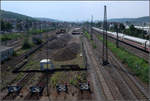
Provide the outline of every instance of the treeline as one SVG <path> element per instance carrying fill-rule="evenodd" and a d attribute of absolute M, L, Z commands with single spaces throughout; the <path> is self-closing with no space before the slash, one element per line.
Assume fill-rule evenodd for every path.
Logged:
<path fill-rule="evenodd" d="M 11 31 L 13 28 L 12 24 L 8 22 L 4 22 L 6 21 L 1 20 L 1 31 Z"/>
<path fill-rule="evenodd" d="M 123 23 L 115 22 L 108 22 L 107 25 L 107 30 L 114 32 L 118 32 L 117 31 L 120 33 L 124 33 L 124 34 L 132 36 L 141 38 L 146 39 L 148 40 L 149 38 L 148 34 L 147 36 L 147 31 L 140 29 L 135 28 L 133 24 L 132 26 L 132 24 L 128 26 L 126 24 L 126 27 Z M 101 21 L 97 22 L 92 22 L 94 23 L 88 22 L 84 22 L 83 25 L 87 27 L 89 30 L 91 26 L 92 26 L 100 28 L 103 28 L 103 22 Z"/>
<path fill-rule="evenodd" d="M 124 24 L 120 23 L 121 24 L 114 24 L 114 26 L 113 27 L 109 27 L 109 30 L 115 32 L 119 31 L 117 32 L 121 33 L 125 33 L 124 34 L 132 36 L 141 38 L 146 39 L 148 39 L 148 36 L 146 36 L 147 34 L 148 33 L 144 30 L 138 29 L 133 26 L 135 25 L 130 25 L 129 28 L 125 28 Z"/>
<path fill-rule="evenodd" d="M 22 33 L 9 33 L 5 34 L 0 34 L 0 39 L 2 42 L 5 41 L 15 39 L 24 37 L 25 33 L 24 34 Z M 38 30 L 40 29 L 35 30 L 37 29 L 35 29 L 31 30 L 27 32 L 26 31 L 27 35 L 36 35 L 41 34 L 41 33 L 50 31 L 56 28 L 53 27 L 49 29 Z"/>

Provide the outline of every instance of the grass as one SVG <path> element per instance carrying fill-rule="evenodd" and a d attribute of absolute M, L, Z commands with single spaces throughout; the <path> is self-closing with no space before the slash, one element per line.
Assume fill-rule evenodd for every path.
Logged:
<path fill-rule="evenodd" d="M 24 66 L 26 67 L 22 69 L 25 70 L 31 70 L 35 69 L 36 70 L 40 70 L 40 61 L 39 61 L 35 59 L 30 58 L 28 61 L 28 63 Z"/>
<path fill-rule="evenodd" d="M 83 72 L 75 71 L 72 71 L 68 72 L 55 72 L 50 79 L 50 85 L 54 87 L 57 85 L 55 84 L 64 83 L 68 83 L 75 86 L 78 86 L 79 82 L 87 82 L 87 78 L 86 80 L 87 76 L 87 75 L 85 71 Z"/>
<path fill-rule="evenodd" d="M 92 39 L 91 41 L 91 37 L 89 33 L 85 31 L 84 34 L 90 41 L 92 45 L 92 46 L 95 50 L 96 46 L 96 45 Z"/>
<path fill-rule="evenodd" d="M 5 41 L 19 38 L 23 38 L 24 37 L 24 33 L 6 33 L 8 34 L 4 34 L 0 35 L 0 39 L 1 41 Z M 30 35 L 35 35 L 40 34 L 46 32 L 48 32 L 54 30 L 54 28 L 50 28 L 52 29 L 40 30 L 39 29 L 37 30 L 33 29 L 35 30 L 31 30 L 27 32 L 29 36 Z"/>
<path fill-rule="evenodd" d="M 144 60 L 144 59 L 137 56 L 129 52 L 122 47 L 118 48 L 117 48 L 115 44 L 109 41 L 108 42 L 108 47 L 113 53 L 118 58 L 123 62 L 121 63 L 127 64 L 128 67 L 134 72 L 136 76 L 140 78 L 143 82 L 148 83 L 149 81 L 149 66 L 148 62 Z M 97 35 L 98 39 L 101 41 L 104 39 L 99 35 Z"/>
<path fill-rule="evenodd" d="M 50 79 L 50 83 L 53 87 L 57 85 L 56 84 L 60 83 L 61 82 L 62 82 L 62 77 L 63 79 L 64 80 L 66 78 L 63 78 L 65 75 L 64 72 L 57 72 L 55 73 L 54 73 Z"/>
<path fill-rule="evenodd" d="M 1 41 L 5 41 L 19 38 L 22 38 L 24 36 L 20 33 L 10 33 L 6 34 L 0 35 L 0 39 Z"/>
<path fill-rule="evenodd" d="M 16 51 L 16 55 L 18 56 L 28 51 L 30 49 L 21 49 L 23 48 L 20 49 Z"/>

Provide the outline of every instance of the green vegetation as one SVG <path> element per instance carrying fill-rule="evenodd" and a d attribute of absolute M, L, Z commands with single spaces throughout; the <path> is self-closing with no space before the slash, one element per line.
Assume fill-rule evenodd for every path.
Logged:
<path fill-rule="evenodd" d="M 75 86 L 79 86 L 77 85 L 81 82 L 87 82 L 87 76 L 86 72 L 81 72 L 72 71 L 68 72 L 58 72 L 54 73 L 50 79 L 51 86 L 55 87 L 57 83 L 58 84 L 61 83 L 65 83 L 69 81 L 70 84 Z"/>
<path fill-rule="evenodd" d="M 41 34 L 42 33 L 47 32 L 53 30 L 51 29 L 44 29 L 46 30 L 42 29 L 44 30 L 37 29 L 39 30 L 32 29 L 34 30 L 30 30 L 28 33 L 28 34 L 33 35 Z"/>
<path fill-rule="evenodd" d="M 42 43 L 43 42 L 41 38 L 35 37 L 32 38 L 32 39 L 34 42 L 34 44 L 38 45 Z"/>
<path fill-rule="evenodd" d="M 132 71 L 137 75 L 135 76 L 138 76 L 142 81 L 147 82 L 149 81 L 149 75 L 148 77 L 149 73 L 149 67 L 148 62 L 141 58 L 137 56 L 136 56 L 133 54 L 129 52 L 122 47 L 118 48 L 115 47 L 117 46 L 113 43 L 109 41 L 108 42 L 108 48 L 120 59 L 123 63 L 128 65 L 128 67 L 130 67 Z M 103 39 L 100 35 L 96 36 L 102 41 Z"/>
<path fill-rule="evenodd" d="M 85 31 L 84 34 L 90 41 L 91 38 L 89 33 Z"/>
<path fill-rule="evenodd" d="M 127 64 L 130 69 L 134 72 L 137 77 L 138 77 L 143 81 L 147 83 L 149 82 L 149 66 L 148 62 L 141 58 L 137 56 L 136 56 L 133 54 L 129 52 L 122 47 L 118 48 L 115 47 L 117 46 L 113 43 L 109 41 L 108 42 L 108 48 L 114 53 L 112 54 L 116 54 L 114 55 L 118 57 L 116 58 L 118 58 L 123 62 L 121 63 Z M 101 41 L 104 39 L 99 35 L 97 35 L 98 39 Z M 87 34 L 89 33 L 85 33 Z M 88 36 L 90 35 L 86 35 Z"/>
<path fill-rule="evenodd" d="M 77 79 L 73 78 L 71 79 L 70 79 L 69 83 L 75 86 L 79 83 L 78 82 Z"/>
<path fill-rule="evenodd" d="M 16 13 L 15 13 L 8 11 L 0 10 L 2 20 L 3 18 L 8 19 L 13 19 L 26 20 L 26 19 L 31 20 L 36 20 L 34 18 L 24 15 Z"/>
<path fill-rule="evenodd" d="M 23 48 L 20 49 L 16 51 L 16 55 L 18 56 L 24 53 L 30 49 L 21 49 Z"/>
<path fill-rule="evenodd" d="M 7 34 L 2 34 L 0 35 L 0 39 L 1 41 L 5 41 L 19 38 L 23 38 L 24 36 L 24 34 L 22 33 L 9 33 Z M 55 28 L 50 28 L 52 29 L 42 30 L 29 30 L 31 31 L 27 32 L 28 34 L 26 35 L 35 35 L 40 34 L 46 32 L 48 32 L 54 29 Z"/>
<path fill-rule="evenodd" d="M 118 22 L 125 23 L 138 24 L 140 25 L 144 23 L 142 22 L 146 23 L 150 21 L 149 16 L 143 16 L 145 17 L 133 18 L 120 18 L 110 19 L 107 21 L 112 22 Z"/>
<path fill-rule="evenodd" d="M 30 59 L 26 65 L 25 69 L 27 70 L 34 69 L 40 69 L 40 62 L 37 60 L 35 60 L 31 59 L 31 61 Z"/>
<path fill-rule="evenodd" d="M 5 21 L 1 20 L 1 30 L 4 31 L 10 31 L 12 28 L 13 30 L 13 28 L 12 24 L 8 22 L 3 22 Z"/>
<path fill-rule="evenodd" d="M 77 85 L 82 82 L 87 82 L 87 76 L 86 72 L 78 72 L 78 75 L 75 75 L 73 79 L 72 77 L 69 82 L 71 84 L 75 86 L 79 86 Z"/>
<path fill-rule="evenodd" d="M 96 45 L 92 39 L 91 41 L 91 37 L 89 33 L 85 31 L 84 34 L 90 41 L 94 49 L 95 47 L 96 49 Z"/>
<path fill-rule="evenodd" d="M 57 86 L 56 85 L 61 78 L 62 78 L 63 72 L 58 72 L 54 74 L 53 75 L 50 80 L 50 82 L 53 86 Z"/>
<path fill-rule="evenodd" d="M 10 33 L 6 34 L 0 35 L 0 39 L 1 41 L 5 41 L 14 39 L 21 38 L 24 36 L 20 34 L 22 33 Z"/>
<path fill-rule="evenodd" d="M 134 25 L 129 25 L 131 26 L 127 29 L 125 29 L 125 26 L 121 23 L 120 22 L 118 32 L 126 34 L 132 36 L 141 38 L 149 40 L 147 39 L 149 39 L 147 35 L 147 38 L 145 35 L 148 33 L 146 31 L 139 29 L 135 28 Z M 116 23 L 115 23 L 113 28 L 112 26 L 109 30 L 109 31 L 116 32 L 117 32 L 117 28 L 118 24 Z"/>
<path fill-rule="evenodd" d="M 33 45 L 33 43 L 29 41 L 29 38 L 27 36 L 24 40 L 23 44 L 22 49 L 28 49 L 32 47 Z"/>
<path fill-rule="evenodd" d="M 129 28 L 129 29 L 122 30 L 124 31 L 122 32 L 128 35 L 132 35 L 131 36 L 142 38 L 147 39 L 149 38 L 144 36 L 148 33 L 146 31 L 135 28 L 134 25 L 131 25 Z"/>

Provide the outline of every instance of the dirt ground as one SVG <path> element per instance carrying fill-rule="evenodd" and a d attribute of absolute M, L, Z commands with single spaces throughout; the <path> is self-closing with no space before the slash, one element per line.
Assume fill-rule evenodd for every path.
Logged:
<path fill-rule="evenodd" d="M 91 79 L 91 78 L 88 72 L 86 71 L 69 71 L 67 72 L 64 71 L 60 72 L 55 72 L 51 74 L 48 76 L 49 80 L 48 90 L 50 95 L 47 98 L 47 91 L 46 86 L 43 92 L 43 96 L 42 96 L 38 98 L 35 97 L 36 100 L 40 100 L 42 101 L 50 99 L 50 100 L 55 101 L 77 101 L 81 100 L 83 101 L 88 100 L 90 101 L 95 99 L 95 95 L 93 85 L 93 83 L 91 82 L 90 83 L 91 92 L 87 91 L 83 91 L 83 93 L 82 94 L 78 86 L 80 82 L 86 83 L 87 81 L 91 81 Z M 65 46 L 57 48 L 52 48 L 48 47 L 48 58 L 51 59 L 52 63 L 53 63 L 55 68 L 60 68 L 61 65 L 66 64 L 76 64 L 80 66 L 81 68 L 85 68 L 84 64 L 84 60 L 82 55 L 80 35 L 73 36 L 71 35 L 72 36 L 71 40 L 66 40 Z M 40 70 L 40 60 L 47 58 L 47 46 L 46 44 L 42 49 L 39 50 L 28 59 L 28 63 L 20 70 Z M 43 74 L 39 73 L 35 73 L 27 83 L 26 81 L 26 84 L 21 91 L 21 95 L 23 96 L 18 96 L 14 99 L 17 100 L 29 100 L 27 96 L 30 95 L 29 91 L 29 87 L 33 86 L 34 85 L 38 85 L 40 80 L 44 80 L 41 78 Z M 61 50 L 66 49 L 66 51 L 71 48 L 69 45 L 73 43 L 77 43 L 73 45 L 77 45 L 80 47 L 76 47 L 73 51 L 77 51 L 74 58 L 69 59 L 65 60 L 65 58 L 63 61 L 53 60 L 52 54 L 53 54 L 60 51 Z M 68 93 L 62 92 L 60 92 L 60 94 L 57 93 L 56 88 L 56 84 L 59 84 L 57 83 L 62 84 L 67 83 L 68 87 Z M 48 46 L 51 45 L 52 41 L 48 41 Z M 67 53 L 67 52 L 64 53 L 69 56 Z M 70 54 L 75 54 L 71 52 Z M 64 54 L 62 57 L 63 58 Z M 5 92 L 7 92 L 6 90 Z M 33 99 L 34 101 L 34 98 Z"/>

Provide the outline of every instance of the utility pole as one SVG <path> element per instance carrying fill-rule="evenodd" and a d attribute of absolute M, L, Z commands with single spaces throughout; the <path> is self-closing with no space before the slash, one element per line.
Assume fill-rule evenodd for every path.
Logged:
<path fill-rule="evenodd" d="M 104 7 L 104 16 L 103 29 L 103 59 L 102 57 L 103 61 L 103 65 L 105 65 L 109 64 L 108 59 L 108 52 L 107 39 L 107 15 L 106 4 Z"/>
<path fill-rule="evenodd" d="M 47 72 L 48 70 L 48 40 L 49 42 L 48 32 L 47 34 Z M 46 73 L 47 77 L 47 96 L 49 96 L 48 85 L 49 80 L 48 76 L 48 72 Z"/>
<path fill-rule="evenodd" d="M 93 20 L 93 16 L 91 16 L 91 27 L 90 25 L 91 29 L 90 27 L 91 31 L 90 32 L 91 36 L 91 40 L 93 40 L 93 35 L 92 37 L 93 31 L 92 30 Z"/>
<path fill-rule="evenodd" d="M 119 47 L 118 42 L 118 36 L 119 28 L 119 24 L 117 24 L 117 28 L 116 31 L 117 33 L 116 44 L 117 49 Z"/>

